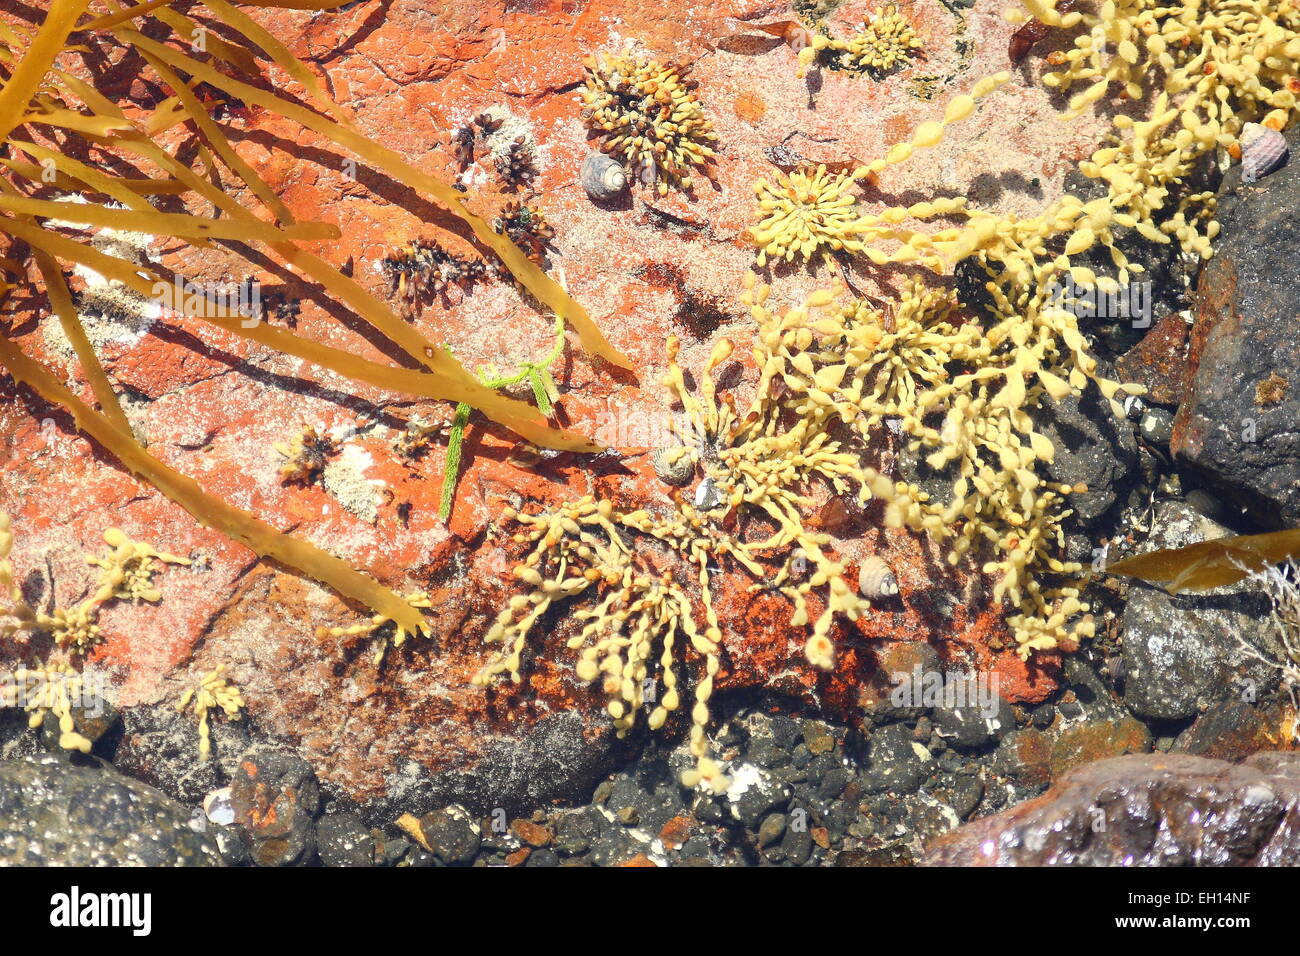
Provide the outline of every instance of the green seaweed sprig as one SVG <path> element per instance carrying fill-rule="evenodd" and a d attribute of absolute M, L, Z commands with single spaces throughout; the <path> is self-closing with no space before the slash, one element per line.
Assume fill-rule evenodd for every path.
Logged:
<path fill-rule="evenodd" d="M 479 379 L 484 386 L 494 390 L 511 387 L 527 381 L 539 411 L 549 419 L 553 411 L 553 402 L 558 399 L 558 389 L 549 369 L 562 353 L 565 341 L 565 322 L 561 315 L 555 319 L 554 342 L 550 351 L 541 361 L 521 363 L 516 373 L 508 376 L 497 376 L 494 369 L 479 370 Z M 439 516 L 444 522 L 449 521 L 461 464 L 464 436 L 473 406 L 462 402 L 457 405 L 449 437 L 439 511 Z M 451 348 L 444 346 L 450 354 Z"/>

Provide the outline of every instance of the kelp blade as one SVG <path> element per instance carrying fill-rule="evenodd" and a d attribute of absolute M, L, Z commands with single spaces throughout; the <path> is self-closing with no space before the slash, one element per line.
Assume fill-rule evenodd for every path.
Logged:
<path fill-rule="evenodd" d="M 6 338 L 0 335 L 0 360 L 15 380 L 26 384 L 46 400 L 69 410 L 80 429 L 119 459 L 123 465 L 190 513 L 201 524 L 219 531 L 262 556 L 275 560 L 329 586 L 390 619 L 409 631 L 417 631 L 423 623 L 419 612 L 391 590 L 359 572 L 345 562 L 305 542 L 287 536 L 262 521 L 203 491 L 196 482 L 152 457 L 141 446 L 76 397 L 36 363 L 27 358 Z"/>
<path fill-rule="evenodd" d="M 1106 567 L 1106 572 L 1135 578 L 1162 586 L 1171 593 L 1206 590 L 1238 582 L 1254 572 L 1275 564 L 1300 558 L 1300 528 L 1282 531 L 1231 537 L 1200 542 L 1181 548 L 1159 550 L 1131 557 Z"/>

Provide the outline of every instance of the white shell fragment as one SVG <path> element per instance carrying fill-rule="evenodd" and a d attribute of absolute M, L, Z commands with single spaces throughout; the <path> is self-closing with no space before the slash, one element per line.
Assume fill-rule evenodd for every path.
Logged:
<path fill-rule="evenodd" d="M 626 170 L 613 158 L 603 153 L 594 152 L 585 157 L 580 176 L 582 184 L 589 197 L 596 200 L 610 200 L 616 198 L 626 190 L 629 180 Z"/>
<path fill-rule="evenodd" d="M 859 573 L 859 590 L 862 596 L 872 600 L 892 596 L 899 594 L 899 585 L 892 569 L 884 560 L 872 554 L 862 560 Z"/>
<path fill-rule="evenodd" d="M 720 506 L 723 502 L 722 492 L 711 478 L 705 477 L 697 488 L 694 500 L 695 507 L 702 511 L 708 511 Z"/>
<path fill-rule="evenodd" d="M 208 820 L 214 824 L 225 826 L 233 824 L 235 817 L 230 786 L 207 793 L 203 802 L 203 810 Z"/>
<path fill-rule="evenodd" d="M 1268 127 L 1253 123 L 1246 123 L 1240 137 L 1242 172 L 1242 183 L 1251 184 L 1279 168 L 1288 160 L 1289 149 L 1285 136 L 1281 133 Z"/>

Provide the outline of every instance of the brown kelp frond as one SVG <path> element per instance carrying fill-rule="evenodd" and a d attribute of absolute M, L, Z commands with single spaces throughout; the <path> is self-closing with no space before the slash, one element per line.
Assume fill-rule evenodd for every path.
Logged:
<path fill-rule="evenodd" d="M 1160 550 L 1131 557 L 1105 567 L 1106 572 L 1132 577 L 1162 586 L 1171 593 L 1206 590 L 1235 583 L 1267 567 L 1300 558 L 1300 528 L 1274 532 L 1231 537 L 1196 543 L 1182 548 Z"/>
<path fill-rule="evenodd" d="M 533 421 L 536 409 L 523 402 L 503 396 L 475 379 L 455 382 L 429 373 L 387 366 L 262 323 L 250 324 L 245 316 L 228 313 L 210 302 L 194 310 L 183 297 L 175 297 L 174 304 L 177 310 L 284 353 L 289 354 L 359 382 L 420 397 L 468 404 L 479 409 L 488 405 L 498 409 L 500 421 L 523 438 L 559 451 L 596 452 L 602 447 L 581 435 L 544 426 Z M 76 263 L 148 297 L 156 294 L 156 284 L 165 280 L 145 266 L 106 253 L 33 225 L 0 219 L 0 230 L 28 242 L 35 250 Z M 141 271 L 153 273 L 153 278 L 140 275 Z"/>
<path fill-rule="evenodd" d="M 467 209 L 460 194 L 448 184 L 409 165 L 396 153 L 354 131 L 274 94 L 226 76 L 208 65 L 131 30 L 113 31 L 138 49 L 151 53 L 168 64 L 243 101 L 272 111 L 328 138 L 337 145 L 354 153 L 405 185 L 433 196 L 467 224 L 479 240 L 493 250 L 516 279 L 540 302 L 570 323 L 578 334 L 584 348 L 620 367 L 630 368 L 629 360 L 609 344 L 583 307 L 506 237 L 496 233 L 487 222 Z"/>
<path fill-rule="evenodd" d="M 24 356 L 8 339 L 0 335 L 0 362 L 15 380 L 29 386 L 45 400 L 68 409 L 80 429 L 113 454 L 128 469 L 186 509 L 200 524 L 218 530 L 264 557 L 274 559 L 331 586 L 340 593 L 392 618 L 405 628 L 418 630 L 423 626 L 418 612 L 393 592 L 316 547 L 283 534 L 258 519 L 203 491 L 197 483 L 153 458 L 141 446 L 76 397 L 36 363 Z"/>
<path fill-rule="evenodd" d="M 45 20 L 35 30 L 0 23 L 0 181 L 0 233 L 15 243 L 2 265 L 15 280 L 28 275 L 21 258 L 29 256 L 101 411 L 86 404 L 0 331 L 0 364 L 13 379 L 69 411 L 79 427 L 126 466 L 199 519 L 263 555 L 310 575 L 413 633 L 422 628 L 419 611 L 398 595 L 340 561 L 207 494 L 196 483 L 156 460 L 134 439 L 113 388 L 83 329 L 63 270 L 69 265 L 84 267 L 143 296 L 157 297 L 159 284 L 170 281 L 150 264 L 113 256 L 84 240 L 98 229 L 177 238 L 198 249 L 220 245 L 247 259 L 242 246 L 257 246 L 313 282 L 423 366 L 419 371 L 375 362 L 236 314 L 217 303 L 175 296 L 174 310 L 370 386 L 474 408 L 538 446 L 570 451 L 598 451 L 597 443 L 546 424 L 531 405 L 502 395 L 462 367 L 445 349 L 426 338 L 349 276 L 299 245 L 339 237 L 336 224 L 298 221 L 266 182 L 238 154 L 198 93 L 199 84 L 299 123 L 393 178 L 449 206 L 501 258 L 507 270 L 542 304 L 572 326 L 587 350 L 625 367 L 628 361 L 608 344 L 581 306 L 510 241 L 467 210 L 459 193 L 356 132 L 351 114 L 329 98 L 318 78 L 260 25 L 225 0 L 206 0 L 209 23 L 170 8 L 172 0 L 150 0 L 125 9 L 111 0 L 101 0 L 102 16 L 86 17 L 90 0 L 51 0 Z M 83 79 L 54 65 L 61 52 L 95 53 L 77 40 L 105 31 L 140 55 L 172 94 L 151 111 L 127 113 Z M 204 172 L 160 146 L 155 137 L 181 124 L 191 124 Z M 312 109 L 265 90 L 267 68 L 253 54 L 259 50 L 299 85 Z M 114 175 L 68 145 L 79 145 L 143 164 L 133 179 Z M 149 201 L 156 196 L 211 203 L 213 216 L 161 211 Z M 251 6 L 328 11 L 345 0 L 252 0 Z M 145 34 L 147 24 L 167 26 L 175 40 L 156 41 Z M 255 200 L 248 207 L 225 190 L 231 182 Z M 248 43 L 231 42 L 229 30 Z M 190 45 L 200 30 L 205 42 Z"/>

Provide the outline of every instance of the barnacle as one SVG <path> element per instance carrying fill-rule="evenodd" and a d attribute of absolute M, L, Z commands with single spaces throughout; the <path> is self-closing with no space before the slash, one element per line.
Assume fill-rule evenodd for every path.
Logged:
<path fill-rule="evenodd" d="M 224 664 L 219 664 L 216 668 L 205 675 L 183 693 L 175 708 L 179 714 L 190 708 L 198 718 L 199 748 L 199 760 L 207 760 L 211 753 L 209 714 L 215 711 L 223 712 L 228 718 L 236 719 L 245 706 L 240 689 L 223 676 Z"/>
<path fill-rule="evenodd" d="M 285 459 L 278 472 L 285 482 L 307 485 L 313 483 L 321 477 L 330 459 L 339 453 L 339 444 L 332 436 L 318 432 L 315 426 L 307 426 L 288 444 L 282 442 L 274 444 L 275 451 Z"/>
<path fill-rule="evenodd" d="M 521 135 L 508 143 L 495 154 L 494 161 L 498 174 L 507 185 L 516 188 L 529 182 L 537 176 L 536 151 Z"/>
<path fill-rule="evenodd" d="M 435 439 L 445 436 L 450 426 L 445 422 L 429 423 L 413 418 L 395 440 L 392 446 L 394 451 L 403 458 L 416 459 L 424 455 L 432 446 Z"/>
<path fill-rule="evenodd" d="M 647 185 L 656 184 L 660 193 L 666 193 L 671 184 L 687 189 L 691 186 L 690 168 L 703 165 L 715 154 L 712 145 L 718 138 L 685 78 L 689 67 L 663 64 L 631 51 L 620 54 L 600 54 L 586 63 L 587 75 L 581 96 L 589 127 L 600 135 L 603 151 L 623 158 L 627 167 Z"/>
<path fill-rule="evenodd" d="M 545 257 L 548 243 L 554 236 L 554 231 L 540 209 L 513 199 L 503 209 L 493 225 L 496 231 L 504 233 L 535 262 L 542 262 Z"/>
<path fill-rule="evenodd" d="M 408 245 L 385 256 L 381 261 L 381 269 L 389 279 L 394 292 L 417 305 L 435 297 L 453 286 L 467 287 L 487 276 L 489 270 L 483 260 L 461 256 L 448 250 L 436 240 L 421 237 Z"/>

